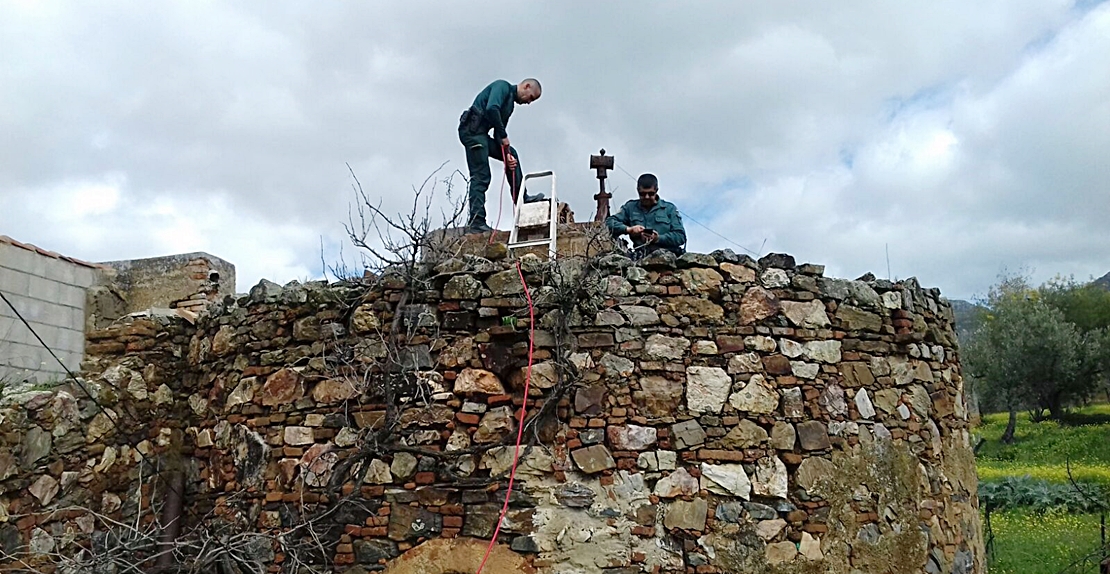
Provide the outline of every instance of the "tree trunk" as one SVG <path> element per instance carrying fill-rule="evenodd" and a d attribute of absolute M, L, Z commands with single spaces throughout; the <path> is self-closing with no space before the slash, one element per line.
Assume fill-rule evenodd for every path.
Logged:
<path fill-rule="evenodd" d="M 1016 408 L 1011 407 L 1009 411 L 1009 418 L 1007 426 L 1000 440 L 1005 444 L 1013 444 L 1017 418 L 1016 417 Z"/>
<path fill-rule="evenodd" d="M 1051 419 L 1058 422 L 1063 422 L 1064 414 L 1064 410 L 1061 397 L 1058 395 L 1051 398 L 1048 407 Z"/>

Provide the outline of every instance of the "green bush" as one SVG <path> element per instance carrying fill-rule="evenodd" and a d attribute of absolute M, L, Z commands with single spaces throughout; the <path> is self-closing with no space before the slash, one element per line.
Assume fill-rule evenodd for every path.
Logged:
<path fill-rule="evenodd" d="M 1000 480 L 980 482 L 978 494 L 981 505 L 988 511 L 1012 509 L 1026 509 L 1035 513 L 1053 512 L 1074 513 L 1086 513 L 1095 512 L 1106 507 L 1108 499 L 1106 489 L 1100 485 L 1089 483 L 1057 483 L 1031 477 L 1027 475 L 1019 477 L 1006 477 Z"/>

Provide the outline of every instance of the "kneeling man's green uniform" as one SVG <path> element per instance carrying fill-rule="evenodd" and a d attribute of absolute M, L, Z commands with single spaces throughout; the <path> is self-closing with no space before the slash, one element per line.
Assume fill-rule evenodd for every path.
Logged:
<path fill-rule="evenodd" d="M 658 233 L 658 240 L 646 245 L 643 235 L 630 236 L 634 247 L 641 248 L 648 252 L 658 249 L 666 249 L 678 255 L 683 254 L 686 236 L 681 218 L 675 205 L 660 198 L 652 207 L 645 209 L 640 200 L 631 200 L 625 203 L 617 213 L 606 218 L 606 224 L 613 238 L 625 233 L 627 228 L 639 225 Z"/>

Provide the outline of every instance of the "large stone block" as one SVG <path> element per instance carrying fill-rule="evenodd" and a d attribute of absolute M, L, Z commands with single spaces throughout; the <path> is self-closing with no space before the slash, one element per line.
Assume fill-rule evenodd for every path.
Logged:
<path fill-rule="evenodd" d="M 609 451 L 604 445 L 595 445 L 589 447 L 578 449 L 571 452 L 571 456 L 577 466 L 584 472 L 588 474 L 593 474 L 610 469 L 615 468 L 616 464 Z"/>
<path fill-rule="evenodd" d="M 690 412 L 705 413 L 719 413 L 728 398 L 732 383 L 731 377 L 721 368 L 691 366 L 686 369 L 687 379 L 686 394 L 687 408 Z"/>
<path fill-rule="evenodd" d="M 691 501 L 676 500 L 667 506 L 663 524 L 668 528 L 700 531 L 704 529 L 708 512 L 708 506 L 706 500 L 701 498 L 696 498 Z"/>
<path fill-rule="evenodd" d="M 752 324 L 777 314 L 781 307 L 778 298 L 764 288 L 758 287 L 751 287 L 743 296 L 740 306 L 740 320 L 743 325 Z"/>
<path fill-rule="evenodd" d="M 673 380 L 660 376 L 649 375 L 640 378 L 641 391 L 634 393 L 634 401 L 644 415 L 655 417 L 671 416 L 677 412 L 684 393 L 684 386 L 682 382 Z"/>

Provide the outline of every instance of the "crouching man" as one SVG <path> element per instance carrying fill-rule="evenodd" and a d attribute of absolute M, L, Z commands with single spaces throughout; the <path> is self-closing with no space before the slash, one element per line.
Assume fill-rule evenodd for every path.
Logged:
<path fill-rule="evenodd" d="M 683 254 L 686 236 L 681 218 L 676 207 L 671 203 L 660 199 L 658 195 L 658 180 L 654 174 L 642 174 L 637 181 L 638 199 L 626 202 L 616 214 L 609 216 L 606 220 L 606 225 L 614 239 L 624 234 L 628 234 L 633 244 L 635 256 L 641 256 L 659 249 L 667 250 L 677 255 Z"/>

